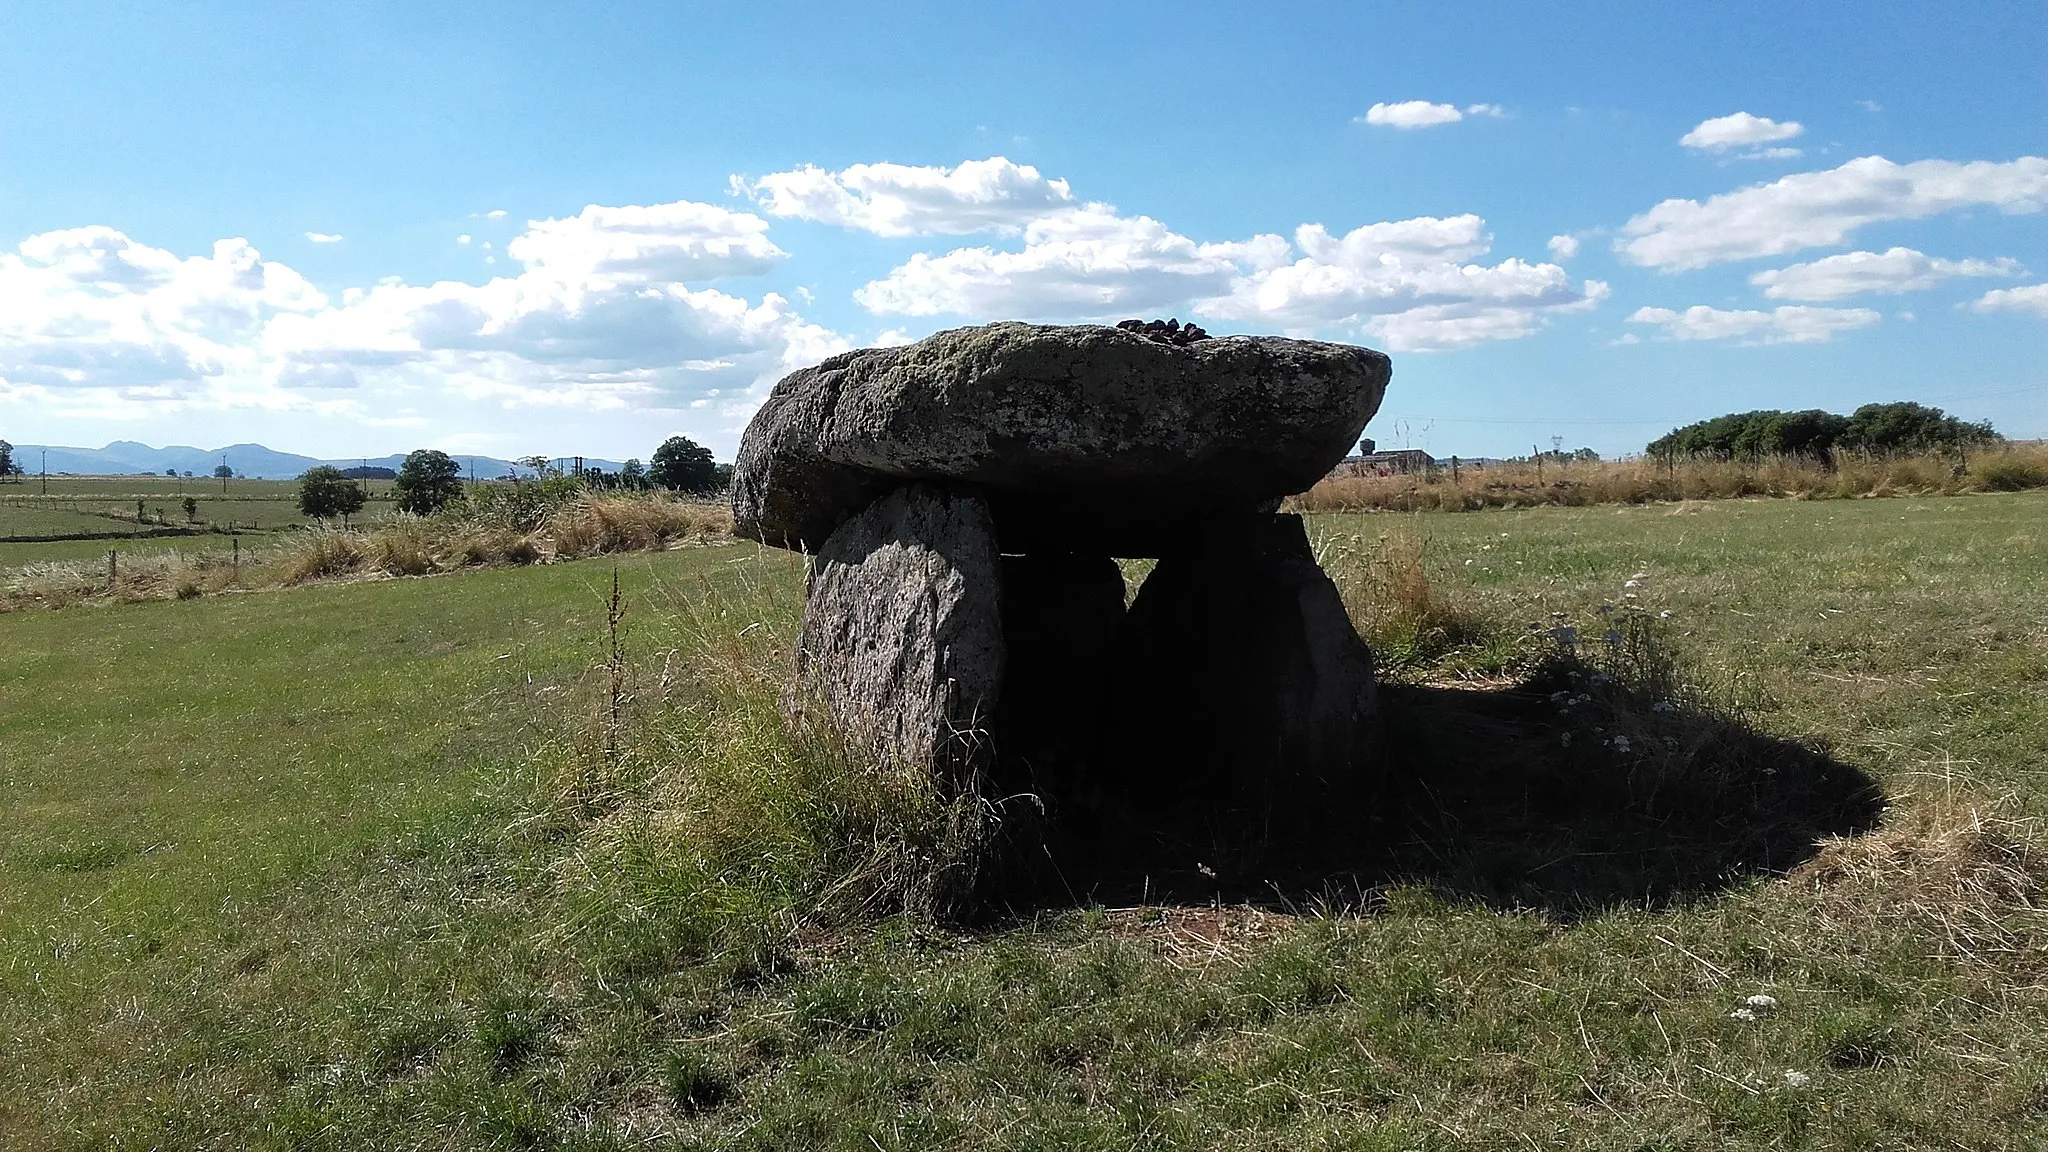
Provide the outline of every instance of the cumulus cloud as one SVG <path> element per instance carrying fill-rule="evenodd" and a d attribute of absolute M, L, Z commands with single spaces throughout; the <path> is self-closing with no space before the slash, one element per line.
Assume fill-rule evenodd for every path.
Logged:
<path fill-rule="evenodd" d="M 1076 207 L 1067 181 L 1044 177 L 1037 168 L 997 156 L 948 168 L 885 163 L 859 164 L 834 172 L 812 166 L 768 175 L 752 181 L 732 176 L 732 188 L 772 216 L 823 222 L 885 236 L 963 235 L 986 231 L 1014 234 L 1040 218 Z"/>
<path fill-rule="evenodd" d="M 610 207 L 590 205 L 575 217 L 529 221 L 527 231 L 507 244 L 506 253 L 532 268 L 560 276 L 583 277 L 607 283 L 695 282 L 729 276 L 763 274 L 787 255 L 767 237 L 768 223 L 756 216 L 689 200 L 659 205 Z"/>
<path fill-rule="evenodd" d="M 339 243 L 345 238 L 341 235 L 307 231 L 304 235 L 308 241 L 317 244 L 328 244 Z"/>
<path fill-rule="evenodd" d="M 961 248 L 938 256 L 922 253 L 854 292 L 856 301 L 877 314 L 924 316 L 941 314 L 1042 319 L 1101 319 L 1120 318 L 1227 291 L 1242 259 L 1260 259 L 1260 240 L 1241 245 L 1200 245 L 1146 216 L 1123 217 L 1100 205 L 1033 222 L 1025 231 L 1023 251 L 1009 252 L 987 247 Z M 1264 252 L 1285 251 L 1285 242 L 1274 236 L 1264 241 Z"/>
<path fill-rule="evenodd" d="M 1528 334 L 1553 312 L 1590 306 L 1606 294 L 1602 283 L 1575 284 L 1559 266 L 1512 259 L 1489 265 L 1473 262 L 1491 249 L 1483 218 L 1474 215 L 1369 223 L 1338 236 L 1319 223 L 1302 225 L 1290 240 L 1274 234 L 1220 243 L 1199 243 L 1146 216 L 1123 216 L 1107 205 L 1094 204 L 1037 220 L 1026 228 L 1020 251 L 985 246 L 919 254 L 854 293 L 857 301 L 876 314 L 1055 320 L 1106 320 L 1184 310 L 1203 317 L 1303 332 L 1342 331 L 1373 338 L 1397 350 L 1445 348 Z"/>
<path fill-rule="evenodd" d="M 1877 222 L 1916 219 L 1970 207 L 1994 207 L 2009 214 L 2036 213 L 2048 202 L 2048 159 L 2029 156 L 2006 162 L 1929 160 L 1900 164 L 1875 156 L 1854 159 L 1830 170 L 1801 173 L 1701 200 L 1669 199 L 1628 220 L 1617 248 L 1634 264 L 1675 271 L 1841 243 L 1858 229 Z"/>
<path fill-rule="evenodd" d="M 209 256 L 184 257 L 136 242 L 113 228 L 93 226 L 37 234 L 22 242 L 15 254 L 0 254 L 0 380 L 11 386 L 63 391 L 94 389 L 135 397 L 177 398 L 197 394 L 214 380 L 255 366 L 251 345 L 269 320 L 280 313 L 309 312 L 328 306 L 327 298 L 290 267 L 266 260 L 243 238 L 218 240 Z"/>
<path fill-rule="evenodd" d="M 1681 137 L 1678 143 L 1690 149 L 1718 152 L 1795 138 L 1804 132 L 1804 126 L 1795 121 L 1780 122 L 1740 111 L 1729 115 L 1705 120 Z"/>
<path fill-rule="evenodd" d="M 774 292 L 752 301 L 699 283 L 767 268 L 782 257 L 758 217 L 710 205 L 682 202 L 650 206 L 590 207 L 572 218 L 535 220 L 507 248 L 522 270 L 478 284 L 448 281 L 418 286 L 391 279 L 329 299 L 289 267 L 264 259 L 243 240 L 221 240 L 210 257 L 183 258 L 102 227 L 30 236 L 15 254 L 0 254 L 0 392 L 68 397 L 68 411 L 112 412 L 168 403 L 190 408 L 265 408 L 371 418 L 432 397 L 449 402 L 584 409 L 681 409 L 705 403 L 743 413 L 775 376 L 846 348 L 846 340 L 804 318 Z"/>
<path fill-rule="evenodd" d="M 1366 124 L 1403 129 L 1414 129 L 1461 121 L 1465 115 L 1454 105 L 1418 100 L 1412 100 L 1395 103 L 1374 103 L 1361 120 Z"/>
<path fill-rule="evenodd" d="M 1871 309 L 1846 309 L 1803 306 L 1782 306 L 1770 311 L 1748 310 L 1721 310 L 1700 304 L 1681 311 L 1644 306 L 1627 318 L 1632 323 L 1661 326 L 1668 338 L 1679 341 L 1734 340 L 1746 344 L 1818 343 L 1831 339 L 1835 334 L 1875 325 L 1881 321 L 1881 314 Z"/>
<path fill-rule="evenodd" d="M 1567 234 L 1559 234 L 1551 237 L 1547 243 L 1547 249 L 1553 257 L 1559 260 L 1569 260 L 1576 256 L 1580 248 L 1580 241 L 1574 236 Z"/>
<path fill-rule="evenodd" d="M 1476 103 L 1464 107 L 1464 113 L 1468 116 L 1481 116 L 1495 118 L 1503 118 L 1507 114 L 1501 105 L 1490 103 Z"/>
<path fill-rule="evenodd" d="M 2048 318 L 2048 282 L 2007 289 L 1997 289 L 1986 293 L 1971 305 L 1975 311 L 1986 313 L 2005 311 L 2026 312 Z"/>
<path fill-rule="evenodd" d="M 1990 261 L 1975 259 L 1953 260 L 1929 257 L 1917 250 L 1895 246 L 1881 253 L 1865 251 L 1838 254 L 1815 261 L 1757 273 L 1749 279 L 1767 298 L 1826 301 L 1867 293 L 1896 294 L 1927 289 L 1950 277 L 1986 277 L 2020 275 L 2024 269 L 2011 257 Z"/>

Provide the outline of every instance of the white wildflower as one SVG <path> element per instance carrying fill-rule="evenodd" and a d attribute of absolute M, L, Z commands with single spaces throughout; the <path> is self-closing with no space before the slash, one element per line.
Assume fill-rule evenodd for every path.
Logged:
<path fill-rule="evenodd" d="M 1774 1010 L 1779 1006 L 1779 1002 L 1775 997 L 1760 993 L 1748 997 L 1745 1001 L 1746 1006 L 1757 1011 L 1766 1012 Z"/>
<path fill-rule="evenodd" d="M 1617 751 L 1625 753 L 1630 750 L 1630 742 L 1627 736 L 1618 734 L 1612 738 L 1612 745 Z"/>
<path fill-rule="evenodd" d="M 1668 619 L 1672 617 L 1672 612 L 1668 610 L 1663 610 L 1658 613 L 1658 619 Z"/>
<path fill-rule="evenodd" d="M 1787 1087 L 1793 1089 L 1805 1089 L 1811 1085 L 1811 1076 L 1805 1072 L 1787 1069 L 1784 1073 L 1784 1082 Z"/>
<path fill-rule="evenodd" d="M 1645 571 L 1639 571 L 1631 575 L 1628 579 L 1632 581 L 1648 581 L 1651 577 L 1649 573 Z"/>
<path fill-rule="evenodd" d="M 1641 580 L 1631 579 L 1624 582 L 1623 588 L 1628 589 L 1640 588 L 1642 584 Z"/>
<path fill-rule="evenodd" d="M 1747 1008 L 1737 1008 L 1729 1014 L 1729 1018 L 1743 1022 L 1755 1022 L 1758 1018 L 1755 1012 Z"/>

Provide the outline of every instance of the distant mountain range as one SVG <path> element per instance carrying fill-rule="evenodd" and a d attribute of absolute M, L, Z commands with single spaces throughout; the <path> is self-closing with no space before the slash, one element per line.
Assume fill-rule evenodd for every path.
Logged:
<path fill-rule="evenodd" d="M 117 441 L 98 449 L 37 445 L 15 445 L 14 460 L 31 475 L 46 467 L 51 474 L 104 475 L 162 473 L 166 468 L 208 477 L 224 461 L 238 476 L 263 479 L 291 479 L 322 463 L 344 468 L 361 465 L 398 469 L 405 457 L 401 454 L 372 458 L 352 457 L 325 460 L 273 450 L 259 444 L 238 444 L 210 450 L 178 445 L 159 449 L 133 441 Z M 480 479 L 503 477 L 509 474 L 532 475 L 530 470 L 496 457 L 450 454 L 454 460 Z M 584 465 L 610 472 L 621 468 L 620 462 L 586 457 Z M 572 458 L 561 458 L 560 463 L 566 469 Z"/>

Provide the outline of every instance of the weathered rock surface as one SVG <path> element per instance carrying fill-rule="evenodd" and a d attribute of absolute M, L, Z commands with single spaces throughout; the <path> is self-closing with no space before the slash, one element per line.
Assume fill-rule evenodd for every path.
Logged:
<path fill-rule="evenodd" d="M 1007 323 L 942 332 L 910 346 L 852 351 L 779 381 L 745 434 L 733 477 L 736 532 L 780 546 L 818 551 L 835 529 L 893 487 L 922 478 L 977 486 L 995 503 L 1006 550 L 1037 550 L 1050 541 L 1042 508 L 1051 503 L 1061 547 L 1122 555 L 1156 555 L 1189 524 L 1220 511 L 1251 511 L 1309 487 L 1343 457 L 1379 404 L 1391 371 L 1387 356 L 1356 346 L 1268 337 L 1228 337 L 1173 344 L 1109 326 L 1049 326 Z"/>
<path fill-rule="evenodd" d="M 1105 762 L 1127 775 L 1115 781 L 1121 806 L 1202 827 L 1207 842 L 1257 852 L 1262 844 L 1285 850 L 1289 843 L 1327 845 L 1370 820 L 1377 797 L 1377 694 L 1369 651 L 1352 626 L 1335 585 L 1316 563 L 1299 516 L 1274 514 L 1213 522 L 1187 549 L 1162 559 L 1140 589 L 1124 621 L 1118 641 L 1115 758 Z"/>
<path fill-rule="evenodd" d="M 975 765 L 986 749 L 986 725 L 1001 690 L 1006 659 L 1001 620 L 999 558 L 988 508 L 979 498 L 912 484 L 886 494 L 830 534 L 815 555 L 796 662 L 795 707 L 823 706 L 840 732 L 884 761 L 933 770 L 944 778 Z"/>

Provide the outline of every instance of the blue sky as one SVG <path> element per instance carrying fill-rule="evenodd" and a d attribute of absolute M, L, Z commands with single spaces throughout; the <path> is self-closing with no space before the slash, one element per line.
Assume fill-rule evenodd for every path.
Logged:
<path fill-rule="evenodd" d="M 76 1 L 0 8 L 0 436 L 21 443 L 263 443 L 322 456 L 410 450 L 645 456 L 665 434 L 684 431 L 728 456 L 760 395 L 781 373 L 836 351 L 990 319 L 1197 318 L 1213 332 L 1282 332 L 1364 342 L 1393 353 L 1396 377 L 1374 435 L 1446 454 L 1509 454 L 1550 440 L 1626 452 L 1674 424 L 1731 410 L 1922 399 L 2025 437 L 2048 432 L 2048 15 L 2039 4 L 937 5 L 845 6 L 93 4 Z"/>

